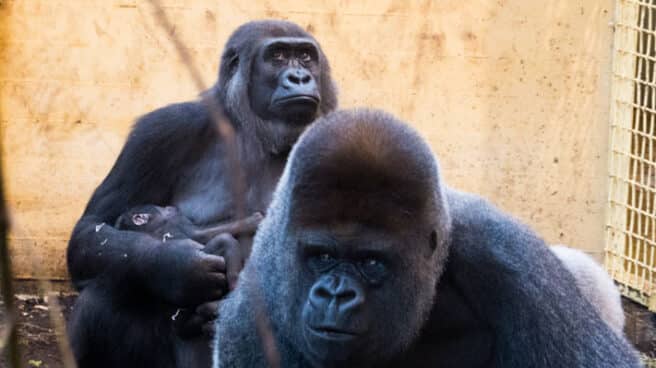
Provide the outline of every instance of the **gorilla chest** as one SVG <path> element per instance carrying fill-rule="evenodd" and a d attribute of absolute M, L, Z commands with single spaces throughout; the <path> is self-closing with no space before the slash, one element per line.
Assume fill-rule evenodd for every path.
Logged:
<path fill-rule="evenodd" d="M 194 223 L 199 225 L 218 222 L 235 218 L 237 206 L 236 189 L 243 190 L 244 194 L 243 199 L 246 216 L 258 211 L 264 213 L 270 201 L 272 192 L 280 175 L 277 165 L 264 165 L 258 169 L 250 170 L 244 168 L 245 172 L 243 184 L 243 188 L 234 188 L 235 173 L 230 171 L 225 154 L 218 146 L 208 148 L 200 158 L 181 171 L 181 175 L 176 181 L 171 204 L 177 207 L 188 218 Z"/>
<path fill-rule="evenodd" d="M 437 366 L 471 368 L 479 368 L 492 367 L 494 340 L 493 334 L 488 324 L 484 322 L 475 312 L 469 302 L 457 288 L 450 278 L 448 272 L 443 277 L 438 284 L 435 303 L 423 330 L 418 339 L 411 347 L 406 356 L 397 364 L 392 366 L 405 367 L 409 366 L 414 367 Z"/>

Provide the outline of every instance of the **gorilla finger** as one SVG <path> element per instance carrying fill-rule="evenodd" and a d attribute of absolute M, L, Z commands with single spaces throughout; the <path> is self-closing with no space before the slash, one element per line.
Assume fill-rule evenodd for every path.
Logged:
<path fill-rule="evenodd" d="M 226 268 L 226 262 L 224 257 L 216 255 L 206 254 L 203 257 L 203 262 L 207 270 L 211 272 L 225 272 Z"/>
<path fill-rule="evenodd" d="M 198 306 L 195 310 L 196 314 L 200 315 L 208 319 L 215 319 L 218 315 L 218 313 L 219 301 L 214 301 L 210 302 L 204 303 Z"/>
<path fill-rule="evenodd" d="M 214 288 L 211 290 L 207 292 L 207 299 L 215 299 L 224 297 L 228 290 L 226 285 L 219 288 Z"/>
<path fill-rule="evenodd" d="M 229 288 L 230 290 L 234 290 L 236 286 L 239 274 L 243 268 L 244 262 L 244 258 L 240 248 L 237 243 L 237 245 L 232 245 L 228 248 L 227 248 L 224 256 L 226 263 L 226 272 Z"/>
<path fill-rule="evenodd" d="M 226 293 L 228 289 L 228 285 L 226 275 L 222 273 L 211 273 L 208 277 L 208 286 L 207 301 L 216 300 L 221 298 Z"/>
<path fill-rule="evenodd" d="M 222 255 L 224 254 L 226 249 L 235 246 L 239 247 L 239 242 L 231 235 L 227 233 L 221 233 L 210 240 L 205 246 L 204 251 L 209 254 Z"/>
<path fill-rule="evenodd" d="M 214 337 L 215 329 L 215 325 L 214 321 L 209 321 L 211 322 L 206 322 L 206 323 L 202 325 L 201 330 L 203 335 L 207 337 Z"/>

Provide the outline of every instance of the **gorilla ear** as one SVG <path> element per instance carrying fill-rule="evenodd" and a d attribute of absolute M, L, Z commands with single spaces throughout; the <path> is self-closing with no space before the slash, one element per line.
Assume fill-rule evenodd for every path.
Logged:
<path fill-rule="evenodd" d="M 431 250 L 432 251 L 434 252 L 437 248 L 438 242 L 437 238 L 437 234 L 436 230 L 433 230 L 432 232 L 431 230 L 429 242 Z"/>

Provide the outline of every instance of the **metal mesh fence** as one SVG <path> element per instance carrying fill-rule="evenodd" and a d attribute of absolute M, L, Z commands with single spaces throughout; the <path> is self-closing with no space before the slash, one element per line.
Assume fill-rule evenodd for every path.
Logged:
<path fill-rule="evenodd" d="M 607 225 L 606 266 L 610 274 L 619 284 L 624 295 L 656 311 L 656 95 L 656 0 L 617 0 L 616 8 L 611 113 L 609 209 Z"/>

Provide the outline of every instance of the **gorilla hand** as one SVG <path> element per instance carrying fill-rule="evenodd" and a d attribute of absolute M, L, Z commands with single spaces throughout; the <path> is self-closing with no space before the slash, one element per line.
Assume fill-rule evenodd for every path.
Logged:
<path fill-rule="evenodd" d="M 148 284 L 152 292 L 169 303 L 182 307 L 199 305 L 206 302 L 220 299 L 227 291 L 225 259 L 220 256 L 203 252 L 203 245 L 189 239 L 174 239 L 158 245 L 151 250 L 154 254 L 148 257 L 143 257 L 148 261 L 144 269 L 144 279 L 148 280 Z"/>
<path fill-rule="evenodd" d="M 205 253 L 221 256 L 224 258 L 226 266 L 226 273 L 229 289 L 230 290 L 234 290 L 236 286 L 239 274 L 243 268 L 246 258 L 241 248 L 238 240 L 228 233 L 223 233 L 212 238 L 203 249 Z"/>
<path fill-rule="evenodd" d="M 214 321 L 218 315 L 219 300 L 210 302 L 204 303 L 192 309 L 183 309 L 179 311 L 173 321 L 174 330 L 178 336 L 184 339 L 193 338 L 202 335 L 208 337 L 213 337 L 214 333 Z"/>
<path fill-rule="evenodd" d="M 212 337 L 214 333 L 214 321 L 217 315 L 219 301 L 212 301 L 198 305 L 196 308 L 184 309 L 179 310 L 173 320 L 173 327 L 178 336 L 184 339 L 194 338 L 200 335 Z M 233 290 L 236 286 L 239 273 L 243 267 L 245 259 L 241 251 L 239 242 L 231 235 L 227 233 L 223 233 L 212 238 L 203 249 L 205 253 L 223 257 L 225 261 L 227 278 L 229 290 Z"/>

